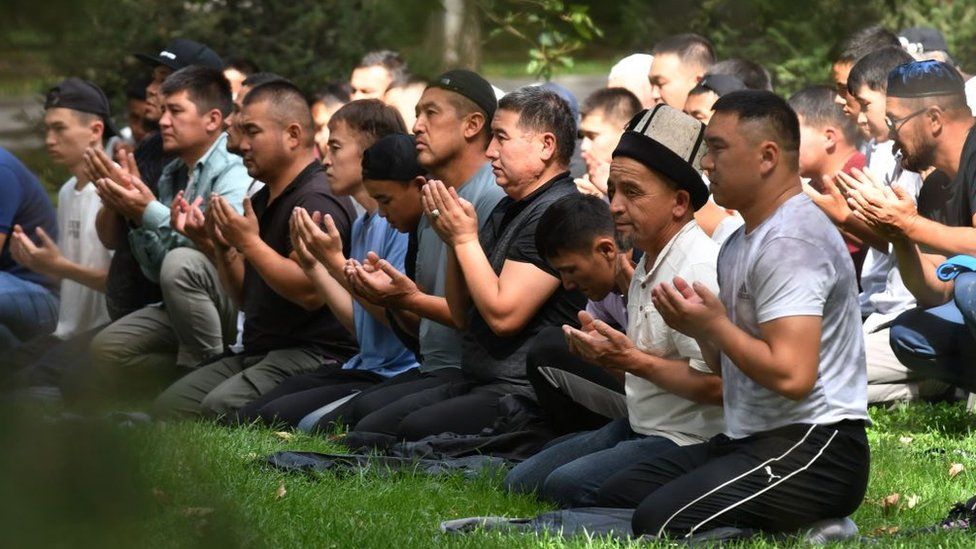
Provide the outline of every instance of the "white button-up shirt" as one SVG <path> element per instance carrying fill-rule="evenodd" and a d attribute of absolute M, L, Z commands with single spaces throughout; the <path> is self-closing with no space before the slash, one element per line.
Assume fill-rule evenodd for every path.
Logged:
<path fill-rule="evenodd" d="M 648 269 L 646 254 L 640 261 L 635 270 L 628 293 L 628 336 L 642 352 L 670 360 L 688 360 L 690 367 L 702 372 L 711 373 L 695 340 L 669 327 L 652 303 L 651 292 L 656 285 L 663 282 L 671 283 L 675 277 L 681 277 L 690 283 L 697 281 L 708 287 L 714 294 L 718 294 L 716 263 L 719 247 L 691 220 L 666 245 Z M 631 427 L 636 433 L 666 437 L 681 445 L 699 443 L 724 430 L 722 406 L 696 403 L 673 394 L 640 377 L 627 373 L 625 383 L 627 406 Z"/>

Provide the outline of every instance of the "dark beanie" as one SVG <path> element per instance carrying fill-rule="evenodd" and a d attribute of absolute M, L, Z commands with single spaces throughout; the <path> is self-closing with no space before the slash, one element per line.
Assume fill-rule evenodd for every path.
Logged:
<path fill-rule="evenodd" d="M 957 70 L 949 64 L 939 61 L 931 60 L 907 62 L 891 70 L 888 75 L 887 97 L 914 98 L 936 96 L 965 95 L 965 82 Z"/>

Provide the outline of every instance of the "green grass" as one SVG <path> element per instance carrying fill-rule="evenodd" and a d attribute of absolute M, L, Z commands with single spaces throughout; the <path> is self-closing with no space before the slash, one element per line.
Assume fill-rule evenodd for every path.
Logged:
<path fill-rule="evenodd" d="M 370 473 L 341 476 L 285 474 L 264 466 L 259 458 L 278 450 L 336 451 L 340 448 L 324 438 L 295 433 L 288 440 L 267 429 L 253 427 L 229 428 L 200 422 L 148 425 L 122 429 L 87 423 L 43 424 L 8 421 L 0 432 L 0 441 L 7 450 L 0 455 L 0 528 L 13 534 L 8 546 L 177 547 L 433 547 L 614 547 L 612 541 L 581 538 L 565 540 L 527 535 L 480 533 L 448 537 L 437 532 L 441 520 L 476 515 L 529 516 L 551 508 L 530 497 L 508 495 L 501 490 L 501 477 L 488 475 L 469 481 L 457 476 L 433 478 L 406 472 L 388 476 Z M 871 484 L 865 501 L 854 517 L 863 532 L 885 547 L 974 547 L 974 536 L 956 532 L 914 537 L 892 536 L 873 532 L 896 526 L 905 530 L 938 522 L 955 501 L 964 501 L 976 492 L 971 471 L 976 471 L 976 438 L 971 431 L 976 421 L 958 405 L 915 405 L 887 411 L 873 410 L 875 426 L 869 433 L 873 452 Z M 884 509 L 880 501 L 893 492 L 901 494 L 901 505 Z M 953 463 L 961 463 L 967 470 L 951 479 L 948 470 Z M 751 542 L 743 547 L 773 547 L 769 542 Z M 906 502 L 911 495 L 920 498 L 911 509 Z"/>

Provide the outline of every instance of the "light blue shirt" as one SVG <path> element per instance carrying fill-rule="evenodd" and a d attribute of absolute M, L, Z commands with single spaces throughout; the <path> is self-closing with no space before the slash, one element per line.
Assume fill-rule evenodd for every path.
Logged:
<path fill-rule="evenodd" d="M 418 366 L 416 358 L 412 352 L 405 347 L 391 329 L 368 313 L 358 302 L 354 300 L 353 307 L 355 329 L 360 352 L 343 365 L 343 369 L 353 369 L 370 371 L 386 377 L 392 377 Z M 350 250 L 349 257 L 362 262 L 370 250 L 390 262 L 393 267 L 403 271 L 408 244 L 408 236 L 395 230 L 387 221 L 375 213 L 367 213 L 356 219 L 352 227 Z"/>
<path fill-rule="evenodd" d="M 141 226 L 129 231 L 129 242 L 133 253 L 142 271 L 150 280 L 158 281 L 162 261 L 168 251 L 178 247 L 192 247 L 193 243 L 170 227 L 170 206 L 178 191 L 174 186 L 177 172 L 186 166 L 182 160 L 176 159 L 165 166 L 158 182 L 158 198 L 147 205 L 143 215 Z M 222 133 L 203 156 L 192 167 L 188 167 L 189 178 L 187 187 L 184 191 L 184 197 L 190 204 L 198 197 L 204 197 L 205 201 L 200 208 L 205 209 L 207 200 L 212 192 L 222 196 L 238 213 L 242 212 L 242 203 L 246 192 L 252 181 L 240 157 L 226 151 L 227 133 Z"/>

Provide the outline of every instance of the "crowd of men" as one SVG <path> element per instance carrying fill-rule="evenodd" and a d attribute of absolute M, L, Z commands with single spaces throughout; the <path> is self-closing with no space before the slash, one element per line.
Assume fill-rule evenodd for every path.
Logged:
<path fill-rule="evenodd" d="M 118 130 L 106 95 L 92 82 L 70 77 L 49 90 L 44 105 L 45 144 L 51 159 L 71 172 L 53 207 L 40 182 L 10 153 L 0 148 L 0 374 L 5 390 L 47 395 L 82 410 L 122 395 L 150 395 L 156 419 L 206 418 L 231 424 L 257 422 L 329 434 L 345 426 L 347 445 L 381 452 L 403 441 L 495 431 L 516 413 L 535 414 L 559 437 L 511 469 L 504 484 L 567 507 L 630 507 L 635 534 L 686 536 L 729 525 L 780 532 L 850 515 L 863 500 L 869 473 L 868 404 L 954 398 L 976 390 L 976 144 L 967 80 L 935 30 L 869 27 L 848 38 L 831 70 L 833 85 L 812 85 L 783 100 L 763 67 L 745 59 L 718 60 L 707 38 L 675 35 L 617 63 L 603 88 L 580 101 L 558 84 L 531 85 L 504 93 L 472 70 L 453 69 L 427 81 L 411 75 L 399 54 L 385 50 L 366 55 L 345 82 L 311 93 L 242 59 L 226 61 L 204 44 L 177 38 L 156 54 L 138 54 L 146 73 L 128 92 L 126 128 Z"/>

